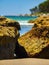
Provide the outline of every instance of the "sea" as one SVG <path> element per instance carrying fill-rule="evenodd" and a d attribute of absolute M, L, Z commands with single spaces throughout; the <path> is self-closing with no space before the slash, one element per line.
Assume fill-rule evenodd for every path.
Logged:
<path fill-rule="evenodd" d="M 36 16 L 5 16 L 5 17 L 16 21 L 19 22 L 21 29 L 19 32 L 20 32 L 20 36 L 21 36 L 26 33 L 30 30 L 32 30 L 30 29 L 34 26 L 31 24 L 27 22 L 30 20 L 34 20 L 38 17 Z"/>

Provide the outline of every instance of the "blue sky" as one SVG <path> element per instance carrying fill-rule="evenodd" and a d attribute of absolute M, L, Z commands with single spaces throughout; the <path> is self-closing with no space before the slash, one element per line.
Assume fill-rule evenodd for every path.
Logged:
<path fill-rule="evenodd" d="M 34 7 L 38 5 L 40 5 L 38 4 L 42 2 L 46 0 L 0 0 L 0 15 L 13 15 L 26 14 L 26 13 L 29 14 L 30 14 L 30 13 L 29 9 Z"/>

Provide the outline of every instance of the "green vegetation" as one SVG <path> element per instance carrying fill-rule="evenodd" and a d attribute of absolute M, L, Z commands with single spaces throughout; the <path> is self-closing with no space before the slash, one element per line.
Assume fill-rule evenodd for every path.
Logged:
<path fill-rule="evenodd" d="M 30 8 L 31 14 L 40 13 L 49 13 L 49 0 L 45 0 L 45 1 L 41 3 L 37 6 L 31 9 Z"/>
<path fill-rule="evenodd" d="M 46 1 L 40 4 L 39 5 L 39 11 L 45 13 L 49 13 L 49 0 L 46 0 Z"/>

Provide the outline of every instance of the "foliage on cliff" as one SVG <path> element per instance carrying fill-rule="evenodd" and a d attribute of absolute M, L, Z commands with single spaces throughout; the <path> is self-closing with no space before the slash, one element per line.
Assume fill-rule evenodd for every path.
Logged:
<path fill-rule="evenodd" d="M 49 0 L 45 0 L 45 1 L 41 3 L 37 6 L 31 9 L 30 8 L 31 14 L 33 14 L 38 13 L 36 14 L 41 13 L 49 13 Z"/>
<path fill-rule="evenodd" d="M 46 0 L 46 1 L 40 4 L 39 3 L 39 8 L 40 12 L 49 13 L 49 0 Z"/>

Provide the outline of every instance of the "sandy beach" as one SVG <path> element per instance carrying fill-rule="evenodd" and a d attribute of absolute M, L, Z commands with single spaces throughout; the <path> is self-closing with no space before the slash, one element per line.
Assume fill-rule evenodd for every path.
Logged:
<path fill-rule="evenodd" d="M 49 65 L 49 60 L 47 59 L 41 59 L 31 58 L 28 58 L 24 59 L 19 59 L 7 60 L 0 60 L 0 65 Z"/>

